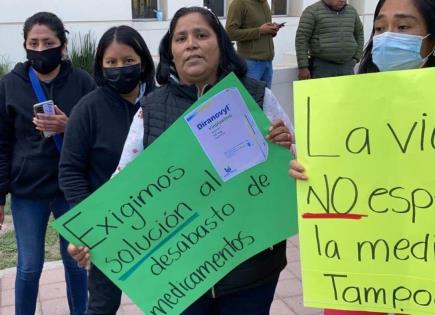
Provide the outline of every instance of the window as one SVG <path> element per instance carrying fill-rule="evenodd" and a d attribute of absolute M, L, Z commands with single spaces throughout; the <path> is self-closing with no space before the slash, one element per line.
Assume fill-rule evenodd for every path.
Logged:
<path fill-rule="evenodd" d="M 213 11 L 216 15 L 220 17 L 224 16 L 224 9 L 225 7 L 224 0 L 204 0 L 203 3 L 203 5 L 207 7 Z"/>
<path fill-rule="evenodd" d="M 288 10 L 287 9 L 287 0 L 272 0 L 272 15 L 287 15 Z"/>
<path fill-rule="evenodd" d="M 153 11 L 158 9 L 158 5 L 157 0 L 132 0 L 132 15 L 133 19 L 138 19 L 155 18 L 157 14 Z"/>

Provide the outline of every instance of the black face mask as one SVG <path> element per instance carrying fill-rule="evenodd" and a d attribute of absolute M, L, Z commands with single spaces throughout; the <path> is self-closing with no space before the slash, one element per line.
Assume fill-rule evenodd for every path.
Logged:
<path fill-rule="evenodd" d="M 141 75 L 141 68 L 140 64 L 135 64 L 130 66 L 107 68 L 103 68 L 102 70 L 105 81 L 110 86 L 120 94 L 127 94 L 131 92 L 139 83 Z"/>
<path fill-rule="evenodd" d="M 51 72 L 60 64 L 62 56 L 62 46 L 57 47 L 41 51 L 37 51 L 28 49 L 26 49 L 27 54 L 27 58 L 34 69 L 38 72 L 42 74 L 47 74 Z"/>

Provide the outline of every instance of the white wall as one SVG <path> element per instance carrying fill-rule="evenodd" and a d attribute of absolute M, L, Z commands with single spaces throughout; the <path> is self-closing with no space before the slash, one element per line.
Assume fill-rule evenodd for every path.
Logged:
<path fill-rule="evenodd" d="M 0 18 L 1 24 L 18 22 L 19 23 L 23 22 L 26 18 L 39 11 L 48 11 L 56 13 L 65 21 L 97 21 L 120 20 L 131 20 L 131 2 L 119 0 L 76 0 L 72 1 L 66 0 L 14 0 L 2 0 L 0 3 Z"/>
<path fill-rule="evenodd" d="M 24 60 L 25 56 L 24 50 L 22 45 L 23 41 L 23 36 L 22 29 L 25 19 L 37 12 L 42 11 L 47 11 L 52 12 L 59 16 L 65 23 L 66 28 L 71 32 L 70 38 L 74 38 L 78 33 L 85 33 L 90 30 L 94 32 L 96 38 L 99 38 L 103 32 L 113 25 L 126 24 L 131 24 L 132 15 L 131 10 L 131 2 L 122 0 L 37 0 L 0 0 L 0 37 L 1 41 L 0 48 L 0 56 L 6 57 L 12 64 Z"/>
<path fill-rule="evenodd" d="M 142 21 L 131 21 L 131 0 L 45 0 L 0 0 L 0 38 L 8 40 L 2 40 L 0 46 L 0 56 L 5 56 L 13 63 L 23 60 L 25 56 L 22 46 L 22 25 L 26 18 L 39 11 L 50 11 L 61 17 L 70 33 L 71 40 L 79 33 L 85 33 L 90 30 L 94 33 L 95 38 L 99 38 L 105 30 L 114 25 L 126 24 L 131 25 L 140 31 L 146 40 L 153 55 L 157 55 L 159 40 L 168 27 L 168 21 L 158 22 L 150 20 Z M 274 40 L 275 44 L 276 56 L 274 62 L 275 66 L 294 63 L 295 46 L 294 45 L 295 35 L 299 20 L 299 16 L 304 8 L 318 0 L 289 0 L 289 16 L 272 18 L 277 22 L 287 22 L 286 26 L 278 33 Z M 372 25 L 372 16 L 377 0 L 349 0 L 359 11 L 365 27 L 365 35 L 369 36 Z M 160 8 L 164 10 L 165 19 L 169 19 L 173 16 L 177 9 L 183 6 L 201 5 L 203 0 L 160 0 Z M 225 18 L 221 21 L 225 25 Z"/>
<path fill-rule="evenodd" d="M 153 20 L 132 20 L 131 0 L 0 0 L 0 57 L 4 56 L 13 64 L 26 58 L 22 44 L 23 40 L 22 27 L 26 18 L 39 11 L 49 11 L 58 15 L 64 22 L 70 33 L 69 40 L 73 40 L 79 33 L 83 34 L 91 30 L 97 40 L 110 27 L 115 25 L 126 24 L 136 28 L 145 39 L 153 56 L 157 56 L 159 42 L 169 26 L 169 19 L 173 16 L 177 9 L 183 6 L 202 5 L 203 0 L 161 0 L 159 8 L 163 10 L 166 21 L 160 22 Z M 291 114 L 292 94 L 292 83 L 297 77 L 295 50 L 295 36 L 299 21 L 299 17 L 304 8 L 318 0 L 289 0 L 289 16 L 272 17 L 274 22 L 287 22 L 274 39 L 275 47 L 273 90 L 290 115 Z M 366 40 L 369 36 L 372 28 L 372 19 L 377 0 L 349 0 L 349 2 L 357 8 L 364 25 Z M 225 25 L 225 18 L 220 21 Z"/>

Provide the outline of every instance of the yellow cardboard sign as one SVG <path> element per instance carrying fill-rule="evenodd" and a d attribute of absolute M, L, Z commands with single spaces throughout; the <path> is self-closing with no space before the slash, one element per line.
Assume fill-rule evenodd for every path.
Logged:
<path fill-rule="evenodd" d="M 298 159 L 305 167 L 309 180 L 304 182 L 299 181 L 297 186 L 302 270 L 305 305 L 312 307 L 414 314 L 435 314 L 435 173 L 433 165 L 435 161 L 435 69 L 420 69 L 416 70 L 321 79 L 295 83 L 295 113 Z"/>

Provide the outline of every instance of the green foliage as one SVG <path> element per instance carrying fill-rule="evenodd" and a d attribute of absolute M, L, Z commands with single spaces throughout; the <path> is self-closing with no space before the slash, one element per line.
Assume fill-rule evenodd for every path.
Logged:
<path fill-rule="evenodd" d="M 0 56 L 0 78 L 1 78 L 10 71 L 10 64 L 8 59 L 2 56 Z"/>
<path fill-rule="evenodd" d="M 0 270 L 7 268 L 16 267 L 17 263 L 17 252 L 15 234 L 15 230 L 10 230 L 0 237 Z M 50 226 L 53 222 L 53 218 L 50 218 L 49 224 L 47 228 L 45 243 L 45 261 L 52 261 L 61 259 L 59 251 L 59 238 L 58 233 Z"/>
<path fill-rule="evenodd" d="M 5 211 L 5 215 L 11 215 L 10 202 L 10 195 L 8 195 L 6 196 Z"/>
<path fill-rule="evenodd" d="M 16 267 L 17 263 L 17 252 L 15 235 L 15 231 L 11 229 L 0 235 L 0 270 L 7 268 Z M 54 218 L 50 218 L 49 224 L 47 228 L 45 243 L 45 261 L 51 261 L 60 259 L 59 246 L 59 238 L 58 234 L 51 226 Z M 11 213 L 10 206 L 10 198 L 8 197 L 6 201 L 5 210 L 5 220 L 10 226 L 12 223 Z"/>
<path fill-rule="evenodd" d="M 93 35 L 90 31 L 83 35 L 79 33 L 72 41 L 70 47 L 70 58 L 73 64 L 74 65 L 86 71 L 91 74 L 93 73 L 93 64 L 96 51 L 96 41 Z"/>
<path fill-rule="evenodd" d="M 7 268 L 15 267 L 16 265 L 17 253 L 15 235 L 14 231 L 8 231 L 8 232 L 0 237 L 0 270 Z"/>

